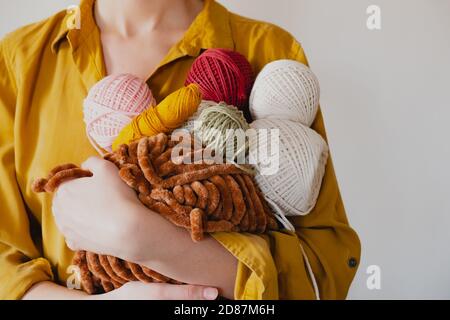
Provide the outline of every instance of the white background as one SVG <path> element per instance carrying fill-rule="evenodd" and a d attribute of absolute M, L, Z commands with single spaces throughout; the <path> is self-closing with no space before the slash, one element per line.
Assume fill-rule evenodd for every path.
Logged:
<path fill-rule="evenodd" d="M 322 90 L 321 102 L 337 174 L 350 222 L 360 235 L 363 251 L 361 265 L 349 295 L 352 299 L 450 298 L 450 196 L 449 192 L 450 166 L 450 0 L 260 0 L 221 0 L 228 8 L 243 15 L 276 23 L 293 33 L 302 44 L 309 58 L 312 69 L 318 75 Z M 23 24 L 38 20 L 72 4 L 76 4 L 78 0 L 0 0 L 0 37 Z M 382 12 L 382 31 L 369 31 L 366 27 L 366 9 L 371 4 L 380 5 Z M 381 290 L 369 290 L 366 285 L 368 265 L 378 265 L 381 269 Z"/>

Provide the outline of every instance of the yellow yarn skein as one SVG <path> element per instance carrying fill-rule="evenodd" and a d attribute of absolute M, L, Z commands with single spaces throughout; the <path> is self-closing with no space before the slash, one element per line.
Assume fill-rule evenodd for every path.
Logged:
<path fill-rule="evenodd" d="M 136 117 L 125 127 L 121 131 L 115 140 L 112 146 L 112 150 L 116 150 L 120 145 L 129 143 L 144 136 L 152 136 L 162 132 L 167 133 L 179 127 L 196 112 L 200 104 L 202 97 L 198 84 L 191 84 L 176 91 L 169 95 L 160 103 L 156 107 L 148 109 Z"/>

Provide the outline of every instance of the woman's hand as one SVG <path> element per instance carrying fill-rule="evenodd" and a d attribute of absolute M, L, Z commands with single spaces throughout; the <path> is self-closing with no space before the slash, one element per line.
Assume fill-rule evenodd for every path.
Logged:
<path fill-rule="evenodd" d="M 124 285 L 120 288 L 104 294 L 96 295 L 88 295 L 84 292 L 79 290 L 71 290 L 67 288 L 48 281 L 44 281 L 36 284 L 28 290 L 22 299 L 27 300 L 131 300 L 213 300 L 217 298 L 218 294 L 218 289 L 202 286 L 165 284 L 155 283 L 130 282 Z"/>
<path fill-rule="evenodd" d="M 172 224 L 160 215 L 153 212 L 144 206 L 137 198 L 134 191 L 120 179 L 117 168 L 111 163 L 97 158 L 90 158 L 81 166 L 93 172 L 93 177 L 74 180 L 61 185 L 55 195 L 53 202 L 53 211 L 58 228 L 64 234 L 68 246 L 73 250 L 84 250 L 113 256 L 140 264 L 181 282 L 215 287 L 219 289 L 220 295 L 230 299 L 234 298 L 234 288 L 237 266 L 237 261 L 231 253 L 211 237 L 207 236 L 202 242 L 194 243 L 187 231 Z"/>
<path fill-rule="evenodd" d="M 74 180 L 62 184 L 57 191 L 53 200 L 53 212 L 57 226 L 65 237 L 67 245 L 73 250 L 86 250 L 101 254 L 107 254 L 126 259 L 132 257 L 133 243 L 133 229 L 141 217 L 144 208 L 137 198 L 134 191 L 130 188 L 120 179 L 117 169 L 114 164 L 102 159 L 92 157 L 81 166 L 93 173 L 93 177 Z M 151 214 L 147 208 L 144 214 Z"/>
<path fill-rule="evenodd" d="M 93 300 L 215 300 L 218 296 L 218 290 L 214 288 L 190 285 L 178 285 L 162 283 L 152 283 L 132 282 L 128 282 L 118 289 L 112 291 L 101 295 L 88 296 L 84 299 Z"/>

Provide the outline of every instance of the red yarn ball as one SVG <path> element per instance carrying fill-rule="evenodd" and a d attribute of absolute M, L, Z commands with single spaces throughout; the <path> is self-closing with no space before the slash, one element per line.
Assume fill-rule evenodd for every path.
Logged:
<path fill-rule="evenodd" d="M 251 122 L 251 118 L 248 106 L 248 102 L 254 79 L 254 75 L 250 64 L 244 56 L 237 52 L 225 49 L 208 49 L 195 60 L 188 74 L 185 84 L 196 83 L 199 85 L 204 100 L 209 100 L 217 102 L 225 102 L 230 105 L 234 105 L 243 111 L 247 121 Z"/>

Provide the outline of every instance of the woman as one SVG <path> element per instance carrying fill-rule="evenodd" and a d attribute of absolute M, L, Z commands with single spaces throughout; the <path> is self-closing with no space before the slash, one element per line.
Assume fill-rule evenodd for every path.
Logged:
<path fill-rule="evenodd" d="M 241 17 L 231 13 L 213 0 L 82 0 L 80 7 L 80 29 L 71 28 L 70 16 L 60 13 L 46 20 L 23 28 L 7 36 L 0 44 L 0 116 L 2 123 L 0 134 L 0 184 L 0 298 L 19 299 L 215 299 L 219 294 L 229 299 L 341 299 L 345 297 L 356 270 L 360 253 L 359 239 L 348 224 L 331 162 L 327 166 L 320 196 L 313 212 L 307 216 L 291 219 L 298 232 L 272 232 L 264 236 L 232 233 L 218 233 L 194 245 L 187 232 L 172 225 L 140 204 L 133 192 L 120 181 L 113 165 L 94 156 L 95 152 L 85 136 L 82 115 L 82 101 L 91 86 L 108 74 L 132 73 L 146 80 L 158 101 L 181 86 L 194 59 L 206 48 L 226 48 L 236 50 L 247 57 L 257 73 L 268 62 L 279 59 L 294 59 L 307 64 L 301 45 L 289 34 L 276 26 Z M 66 289 L 72 278 L 70 263 L 74 252 L 70 250 L 82 249 L 115 256 L 145 265 L 170 277 L 191 285 L 130 283 L 112 292 L 90 298 L 80 291 Z M 49 195 L 36 195 L 31 192 L 31 182 L 57 164 L 68 162 L 81 163 L 87 159 L 83 166 L 94 172 L 94 177 L 69 182 L 60 187 L 53 200 Z M 326 137 L 320 111 L 312 127 Z"/>

